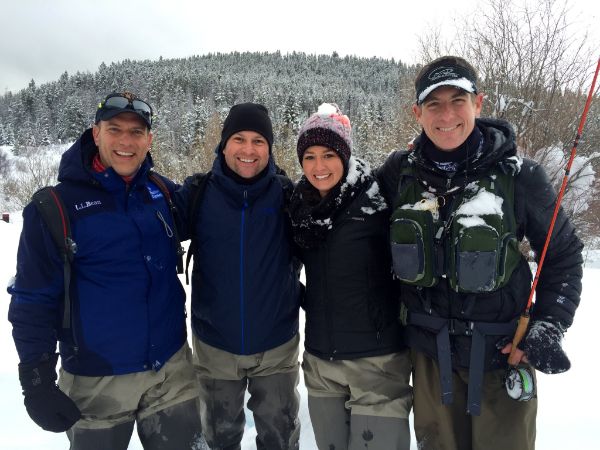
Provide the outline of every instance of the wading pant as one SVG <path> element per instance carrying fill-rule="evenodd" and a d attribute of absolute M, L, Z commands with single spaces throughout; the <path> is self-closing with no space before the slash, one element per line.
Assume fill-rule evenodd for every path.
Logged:
<path fill-rule="evenodd" d="M 318 448 L 322 450 L 364 450 L 408 450 L 410 446 L 410 433 L 408 419 L 412 403 L 412 394 L 409 382 L 411 368 L 408 350 L 400 353 L 346 360 L 323 360 L 305 351 L 302 364 L 308 395 L 309 411 Z"/>
<path fill-rule="evenodd" d="M 237 355 L 212 347 L 193 337 L 194 359 L 200 387 L 200 404 L 203 429 L 207 442 L 212 450 L 239 450 L 245 426 L 244 397 L 247 388 L 249 394 L 248 409 L 252 411 L 257 432 L 256 443 L 258 450 L 278 450 L 299 449 L 300 424 L 298 419 L 299 399 L 297 388 L 299 377 L 298 348 L 299 338 L 297 334 L 293 339 L 276 348 L 253 355 Z"/>
<path fill-rule="evenodd" d="M 83 416 L 67 433 L 71 450 L 126 450 L 133 432 L 134 425 L 137 421 L 137 431 L 144 450 L 198 450 L 207 449 L 202 433 L 199 411 L 197 385 L 192 363 L 191 351 L 187 343 L 176 353 L 172 356 L 158 372 L 152 370 L 122 375 L 98 377 L 77 376 L 60 369 L 59 387 L 77 404 Z"/>
<path fill-rule="evenodd" d="M 466 413 L 467 404 L 468 370 L 453 370 L 453 384 L 454 402 L 449 405 L 442 405 L 441 398 L 438 364 L 423 353 L 412 350 L 411 355 L 413 367 L 414 407 L 414 426 L 419 450 L 531 450 L 535 448 L 537 397 L 527 402 L 517 401 L 508 396 L 504 384 L 505 370 L 485 372 L 482 389 L 481 416 L 471 416 Z"/>

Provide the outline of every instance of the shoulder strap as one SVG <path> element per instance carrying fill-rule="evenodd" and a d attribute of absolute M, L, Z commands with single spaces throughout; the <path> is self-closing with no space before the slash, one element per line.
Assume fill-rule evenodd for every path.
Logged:
<path fill-rule="evenodd" d="M 506 211 L 507 215 L 503 218 L 507 227 L 516 233 L 515 185 L 515 175 L 507 173 L 501 170 L 495 169 L 491 174 L 495 175 L 494 180 L 495 190 L 499 191 L 500 195 L 508 205 Z"/>
<path fill-rule="evenodd" d="M 163 195 L 166 201 L 173 220 L 174 244 L 177 256 L 177 273 L 179 274 L 183 273 L 183 255 L 185 251 L 181 244 L 181 243 L 177 229 L 177 210 L 172 200 L 169 190 L 161 177 L 155 171 L 150 171 L 148 175 L 149 180 L 156 185 Z"/>
<path fill-rule="evenodd" d="M 189 285 L 189 279 L 188 270 L 191 259 L 197 248 L 197 242 L 194 231 L 202 197 L 205 191 L 211 173 L 210 171 L 206 173 L 197 173 L 193 175 L 194 178 L 190 186 L 190 196 L 188 204 L 188 231 L 191 238 L 186 259 L 185 270 L 186 280 L 186 284 Z"/>
<path fill-rule="evenodd" d="M 408 150 L 402 157 L 400 168 L 400 172 L 398 178 L 398 182 L 395 195 L 393 201 L 392 207 L 392 211 L 398 207 L 404 191 L 407 187 L 408 183 L 411 178 L 415 180 L 414 168 L 408 157 L 409 153 Z"/>
<path fill-rule="evenodd" d="M 51 186 L 47 186 L 37 191 L 32 197 L 32 201 L 47 227 L 58 249 L 63 261 L 64 287 L 64 307 L 62 329 L 71 329 L 71 306 L 70 293 L 71 263 L 78 248 L 72 238 L 69 218 L 65 206 L 55 188 Z"/>

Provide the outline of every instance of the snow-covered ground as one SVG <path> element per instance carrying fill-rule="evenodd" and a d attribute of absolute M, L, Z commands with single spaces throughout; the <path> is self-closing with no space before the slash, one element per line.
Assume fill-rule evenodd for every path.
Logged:
<path fill-rule="evenodd" d="M 594 300 L 600 293 L 600 252 L 588 252 L 584 274 L 582 301 L 574 325 L 565 337 L 565 347 L 572 361 L 572 369 L 564 374 L 551 376 L 538 374 L 539 401 L 537 446 L 539 450 L 589 449 L 598 448 L 598 436 L 600 392 L 594 381 L 600 370 L 600 363 L 593 345 L 591 331 L 599 325 L 595 322 L 600 316 L 600 301 L 597 305 Z M 0 411 L 0 449 L 5 450 L 39 449 L 50 450 L 66 449 L 69 444 L 64 434 L 55 434 L 43 431 L 30 420 L 24 408 L 17 373 L 18 358 L 12 341 L 10 324 L 7 320 L 7 311 L 10 298 L 5 289 L 8 280 L 14 275 L 17 245 L 21 227 L 21 217 L 12 213 L 10 223 L 0 222 L 0 315 L 0 360 L 5 361 L 0 367 L 0 397 L 2 404 Z M 300 417 L 302 425 L 301 450 L 316 449 L 308 413 L 305 387 L 301 381 L 300 390 L 302 399 Z M 242 449 L 254 449 L 255 431 L 251 415 L 247 413 L 247 428 L 242 445 Z M 129 449 L 142 450 L 135 433 Z M 417 449 L 413 437 L 412 448 Z"/>

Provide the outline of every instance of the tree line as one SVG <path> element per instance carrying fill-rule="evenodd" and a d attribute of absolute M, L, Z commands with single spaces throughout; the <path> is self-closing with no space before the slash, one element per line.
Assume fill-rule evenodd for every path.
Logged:
<path fill-rule="evenodd" d="M 232 104 L 247 101 L 262 103 L 269 109 L 275 132 L 274 154 L 278 163 L 295 179 L 301 174 L 294 149 L 299 126 L 323 102 L 335 102 L 351 118 L 355 154 L 378 166 L 393 149 L 404 148 L 420 131 L 410 112 L 414 97 L 413 79 L 420 66 L 390 59 L 349 56 L 270 52 L 234 52 L 202 55 L 179 59 L 127 60 L 100 65 L 96 73 L 63 73 L 58 80 L 38 86 L 33 79 L 22 91 L 0 95 L 0 145 L 11 145 L 16 155 L 29 153 L 35 148 L 74 141 L 92 123 L 97 104 L 108 92 L 130 90 L 149 102 L 155 110 L 153 158 L 159 170 L 179 181 L 192 172 L 210 169 L 224 118 Z M 467 29 L 457 27 L 457 37 L 445 43 L 435 31 L 422 35 L 419 48 L 423 62 L 445 53 L 466 57 L 480 72 L 480 89 L 486 94 L 483 115 L 506 119 L 515 127 L 521 153 L 544 163 L 557 185 L 563 179 L 555 149 L 567 152 L 575 134 L 595 61 L 585 36 L 577 39 L 567 18 L 568 1 L 545 0 L 531 4 L 507 0 L 487 0 L 483 14 L 476 15 Z M 578 151 L 581 158 L 571 181 L 573 191 L 583 188 L 565 207 L 581 229 L 592 234 L 600 229 L 600 204 L 595 195 L 598 185 L 594 169 L 600 154 L 600 103 L 597 92 Z"/>

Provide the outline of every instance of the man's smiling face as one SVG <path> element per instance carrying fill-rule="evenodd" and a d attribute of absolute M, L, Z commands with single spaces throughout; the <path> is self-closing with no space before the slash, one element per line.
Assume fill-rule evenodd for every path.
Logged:
<path fill-rule="evenodd" d="M 148 152 L 152 141 L 152 134 L 142 119 L 136 113 L 122 113 L 107 120 L 103 120 L 93 127 L 92 131 L 94 140 L 99 150 L 100 159 L 105 168 L 112 167 L 115 172 L 121 176 L 132 176 L 138 171 Z"/>
<path fill-rule="evenodd" d="M 223 152 L 227 166 L 238 175 L 244 178 L 252 178 L 260 173 L 267 165 L 270 157 L 269 150 L 269 145 L 266 139 L 259 133 L 252 131 L 239 131 L 231 136 L 226 143 Z"/>
<path fill-rule="evenodd" d="M 442 86 L 430 93 L 421 105 L 413 105 L 413 113 L 428 137 L 438 149 L 445 151 L 453 151 L 462 145 L 474 129 L 476 119 L 481 113 L 483 98 L 483 94 L 471 94 L 459 88 L 448 86 Z"/>

